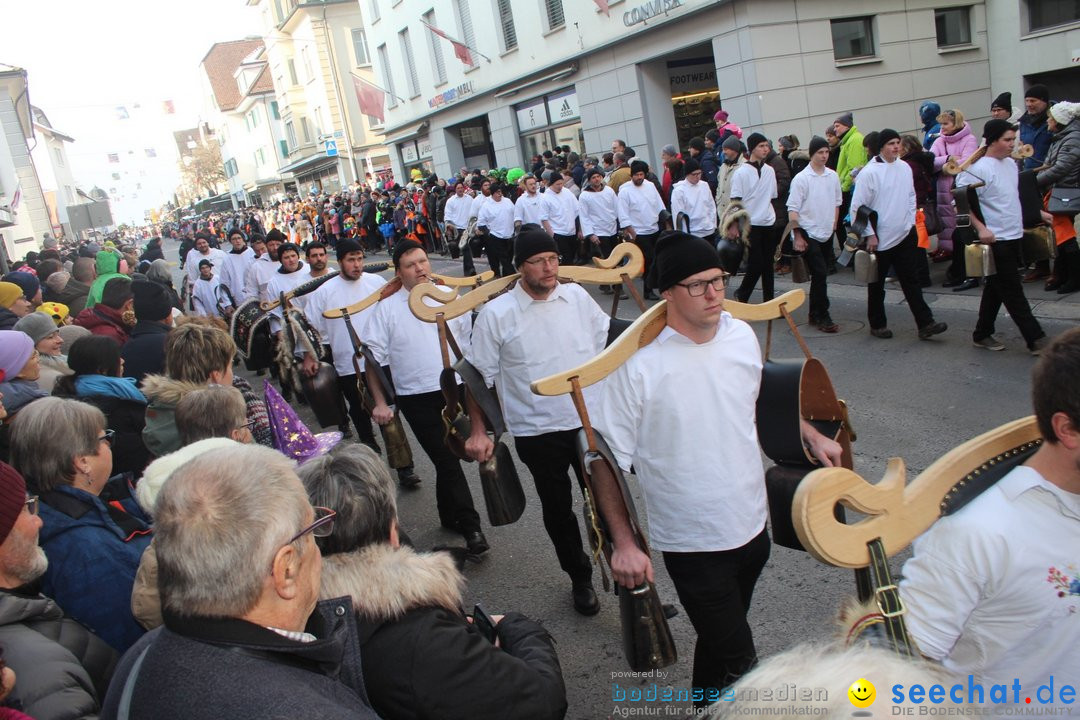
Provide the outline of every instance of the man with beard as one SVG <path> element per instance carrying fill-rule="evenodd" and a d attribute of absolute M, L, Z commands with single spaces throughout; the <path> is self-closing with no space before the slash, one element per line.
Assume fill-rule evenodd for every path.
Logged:
<path fill-rule="evenodd" d="M 442 416 L 444 401 L 439 382 L 441 369 L 439 330 L 436 324 L 422 321 L 413 314 L 408 305 L 410 291 L 419 284 L 429 281 L 430 265 L 427 252 L 415 241 L 403 241 L 394 248 L 393 259 L 396 275 L 402 282 L 402 288 L 377 304 L 368 323 L 364 339 L 378 364 L 389 367 L 393 377 L 397 408 L 401 411 L 436 470 L 436 493 L 439 518 L 443 527 L 461 533 L 470 553 L 476 555 L 486 552 L 490 547 L 480 528 L 480 522 L 460 460 L 452 454 L 444 441 L 445 428 Z M 448 321 L 448 329 L 467 354 L 470 347 L 471 315 L 467 314 Z M 394 413 L 380 388 L 371 386 L 374 403 L 372 418 L 382 426 L 392 421 Z"/>
<path fill-rule="evenodd" d="M 526 192 L 518 197 L 514 204 L 514 229 L 516 233 L 523 224 L 533 224 L 540 225 L 550 234 L 552 233 L 544 198 L 538 191 L 538 182 L 535 176 L 528 175 L 522 181 Z"/>
<path fill-rule="evenodd" d="M 603 257 L 608 257 L 618 241 L 618 197 L 615 191 L 603 181 L 603 173 L 598 169 L 594 168 L 586 173 L 585 187 L 579 198 L 579 208 L 582 233 L 589 242 L 592 248 Z M 613 294 L 613 288 L 609 285 L 600 285 L 600 291 L 605 294 Z"/>
<path fill-rule="evenodd" d="M 522 276 L 514 288 L 482 306 L 473 330 L 471 359 L 489 386 L 495 384 L 507 427 L 513 436 L 518 454 L 531 472 L 543 510 L 544 526 L 555 548 L 562 570 L 570 576 L 574 609 L 586 616 L 599 612 L 599 602 L 591 584 L 592 564 L 584 549 L 573 505 L 573 486 L 567 471 L 572 467 L 580 485 L 582 481 L 575 440 L 582 425 L 569 397 L 537 397 L 530 391 L 530 382 L 591 359 L 605 347 L 610 319 L 580 285 L 558 283 L 559 257 L 555 240 L 541 229 L 522 232 L 517 239 L 514 262 Z M 481 462 L 491 458 L 495 448 L 482 423 L 474 422 L 465 447 L 471 458 Z M 466 396 L 472 417 L 480 417 L 480 410 L 471 395 Z M 586 398 L 599 390 L 599 384 L 585 389 Z"/>
<path fill-rule="evenodd" d="M 501 182 L 491 184 L 491 201 L 481 204 L 476 227 L 478 234 L 483 236 L 490 268 L 495 272 L 497 277 L 501 277 L 513 274 L 514 270 L 511 258 L 513 239 L 515 228 L 515 205 L 504 197 L 504 188 Z"/>
<path fill-rule="evenodd" d="M 267 284 L 277 269 L 277 253 L 283 241 L 283 234 L 274 227 L 264 238 L 259 235 L 253 235 L 250 242 L 255 255 L 255 260 L 245 273 L 243 301 L 261 297 L 265 291 Z"/>
<path fill-rule="evenodd" d="M 379 452 L 370 417 L 363 404 L 359 384 L 363 379 L 358 377 L 353 361 L 354 349 L 349 331 L 342 319 L 328 319 L 321 317 L 324 311 L 348 306 L 369 296 L 386 284 L 386 280 L 375 274 L 364 272 L 364 255 L 362 247 L 355 239 L 347 238 L 338 242 L 336 249 L 340 272 L 305 298 L 304 308 L 306 316 L 320 331 L 324 343 L 329 345 L 333 364 L 338 375 L 338 386 L 361 442 Z M 364 341 L 364 331 L 377 304 L 356 315 L 351 315 L 349 321 L 359 337 Z M 420 481 L 411 466 L 397 469 L 399 482 L 404 486 L 416 486 Z M 308 352 L 304 352 L 303 371 L 312 377 L 318 372 L 318 360 Z M 360 360 L 360 372 L 364 373 L 364 362 Z"/>
<path fill-rule="evenodd" d="M 560 171 L 553 171 L 550 177 L 550 183 L 543 197 L 552 234 L 559 249 L 560 263 L 574 264 L 576 260 L 578 242 L 581 238 L 581 234 L 577 227 L 577 221 L 579 214 L 579 202 L 571 191 L 564 191 L 564 180 Z"/>
<path fill-rule="evenodd" d="M 666 210 L 660 194 L 652 183 L 644 182 L 650 166 L 643 161 L 634 161 L 631 165 L 631 182 L 622 184 L 618 194 L 619 220 L 620 225 L 631 241 L 641 248 L 645 261 L 645 273 L 643 277 L 645 300 L 655 300 L 659 299 L 650 285 L 649 272 L 653 259 L 655 243 L 660 231 L 659 222 L 660 213 Z"/>
<path fill-rule="evenodd" d="M 117 659 L 115 651 L 89 630 L 66 616 L 53 600 L 31 589 L 48 568 L 48 561 L 37 541 L 42 522 L 38 514 L 38 497 L 28 495 L 23 477 L 11 466 L 0 462 L 0 643 L 5 651 L 4 661 L 10 670 L 3 670 L 2 685 L 10 691 L 5 704 L 13 703 L 36 718 L 67 718 L 97 716 Z"/>
<path fill-rule="evenodd" d="M 231 248 L 229 252 L 225 257 L 224 263 L 217 267 L 221 281 L 228 289 L 235 303 L 239 304 L 242 300 L 244 295 L 244 285 L 247 271 L 256 259 L 255 251 L 248 246 L 244 233 L 237 229 L 232 231 L 229 237 Z"/>

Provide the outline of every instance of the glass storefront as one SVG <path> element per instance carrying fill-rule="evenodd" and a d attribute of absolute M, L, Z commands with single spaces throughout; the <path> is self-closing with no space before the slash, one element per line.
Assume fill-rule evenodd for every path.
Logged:
<path fill-rule="evenodd" d="M 678 147 L 685 151 L 692 136 L 702 137 L 710 130 L 716 127 L 712 117 L 720 105 L 720 101 L 714 59 L 711 53 L 704 56 L 667 62 L 672 95 L 672 102 L 678 139 Z"/>
<path fill-rule="evenodd" d="M 547 150 L 555 151 L 557 147 L 567 146 L 580 155 L 584 153 L 584 137 L 575 88 L 570 88 L 533 99 L 515 106 L 521 141 L 523 168 L 531 168 L 533 157 Z"/>

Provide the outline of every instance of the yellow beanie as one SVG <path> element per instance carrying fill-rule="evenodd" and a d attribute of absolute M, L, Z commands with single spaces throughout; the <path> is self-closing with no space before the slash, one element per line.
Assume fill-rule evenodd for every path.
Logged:
<path fill-rule="evenodd" d="M 23 291 L 17 284 L 6 282 L 0 282 L 0 307 L 7 308 L 11 308 L 17 299 L 23 296 Z"/>

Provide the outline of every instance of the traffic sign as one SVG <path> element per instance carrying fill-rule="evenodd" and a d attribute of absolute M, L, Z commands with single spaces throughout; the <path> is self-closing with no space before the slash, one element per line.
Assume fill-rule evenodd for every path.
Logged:
<path fill-rule="evenodd" d="M 338 156 L 337 142 L 334 140 L 325 140 L 324 145 L 325 153 L 327 157 L 333 157 Z"/>

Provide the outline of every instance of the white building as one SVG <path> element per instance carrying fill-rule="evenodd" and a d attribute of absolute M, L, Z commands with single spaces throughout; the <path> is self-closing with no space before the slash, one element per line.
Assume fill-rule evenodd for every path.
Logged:
<path fill-rule="evenodd" d="M 1065 51 L 1045 59 L 1037 38 L 1025 33 L 1027 69 L 1018 72 L 1013 55 L 1018 40 L 991 47 L 987 15 L 1016 35 L 1018 7 L 1060 5 L 1055 17 L 1075 11 L 1075 4 L 1045 0 L 988 0 L 959 4 L 954 0 L 877 0 L 863 3 L 834 0 L 609 0 L 606 14 L 597 0 L 547 0 L 532 2 L 497 0 L 359 0 L 373 19 L 368 33 L 380 82 L 387 91 L 386 139 L 397 176 L 424 165 L 443 175 L 465 167 L 526 166 L 533 155 L 559 145 L 596 155 L 610 149 L 613 139 L 622 139 L 650 163 L 657 163 L 660 147 L 671 142 L 684 150 L 690 138 L 713 128 L 712 115 L 721 106 L 735 123 L 773 138 L 794 132 L 804 145 L 842 113 L 851 111 L 862 131 L 891 127 L 901 131 L 918 129 L 917 109 L 925 99 L 962 110 L 980 127 L 999 88 L 991 79 L 991 50 L 1000 58 L 1001 84 L 1020 90 L 1022 73 L 1066 66 Z M 452 45 L 424 28 L 421 17 L 474 49 L 472 66 L 454 57 Z M 1074 22 L 1054 45 L 1079 47 Z"/>
<path fill-rule="evenodd" d="M 48 209 L 30 148 L 39 139 L 35 136 L 33 115 L 30 102 L 27 72 L 21 68 L 0 64 L 0 191 L 0 232 L 6 257 L 11 260 L 21 260 L 27 252 L 39 250 L 45 234 L 52 232 Z"/>
<path fill-rule="evenodd" d="M 285 184 L 288 192 L 305 194 L 312 189 L 334 192 L 367 175 L 390 169 L 390 160 L 381 142 L 379 122 L 361 114 L 352 76 L 372 79 L 364 13 L 354 0 L 247 0 L 262 16 L 269 64 L 289 151 L 289 162 L 281 171 L 293 175 L 296 182 Z"/>
<path fill-rule="evenodd" d="M 1052 100 L 1080 101 L 1080 3 L 1048 0 L 990 0 L 987 4 L 987 27 L 990 46 L 991 85 L 994 95 L 1004 91 L 1012 92 L 1014 106 L 1023 107 L 1023 90 L 1037 83 L 1047 85 Z"/>
<path fill-rule="evenodd" d="M 201 62 L 204 103 L 204 119 L 211 125 L 213 137 L 219 142 L 233 208 L 251 205 L 261 205 L 284 193 L 279 169 L 288 163 L 288 149 L 262 40 L 247 39 L 214 44 Z"/>
<path fill-rule="evenodd" d="M 57 237 L 63 235 L 70 236 L 74 234 L 70 224 L 68 207 L 83 203 L 78 191 L 65 145 L 75 142 L 73 138 L 61 132 L 53 127 L 44 112 L 40 108 L 31 107 L 37 141 L 32 152 L 48 213 L 53 235 Z"/>

